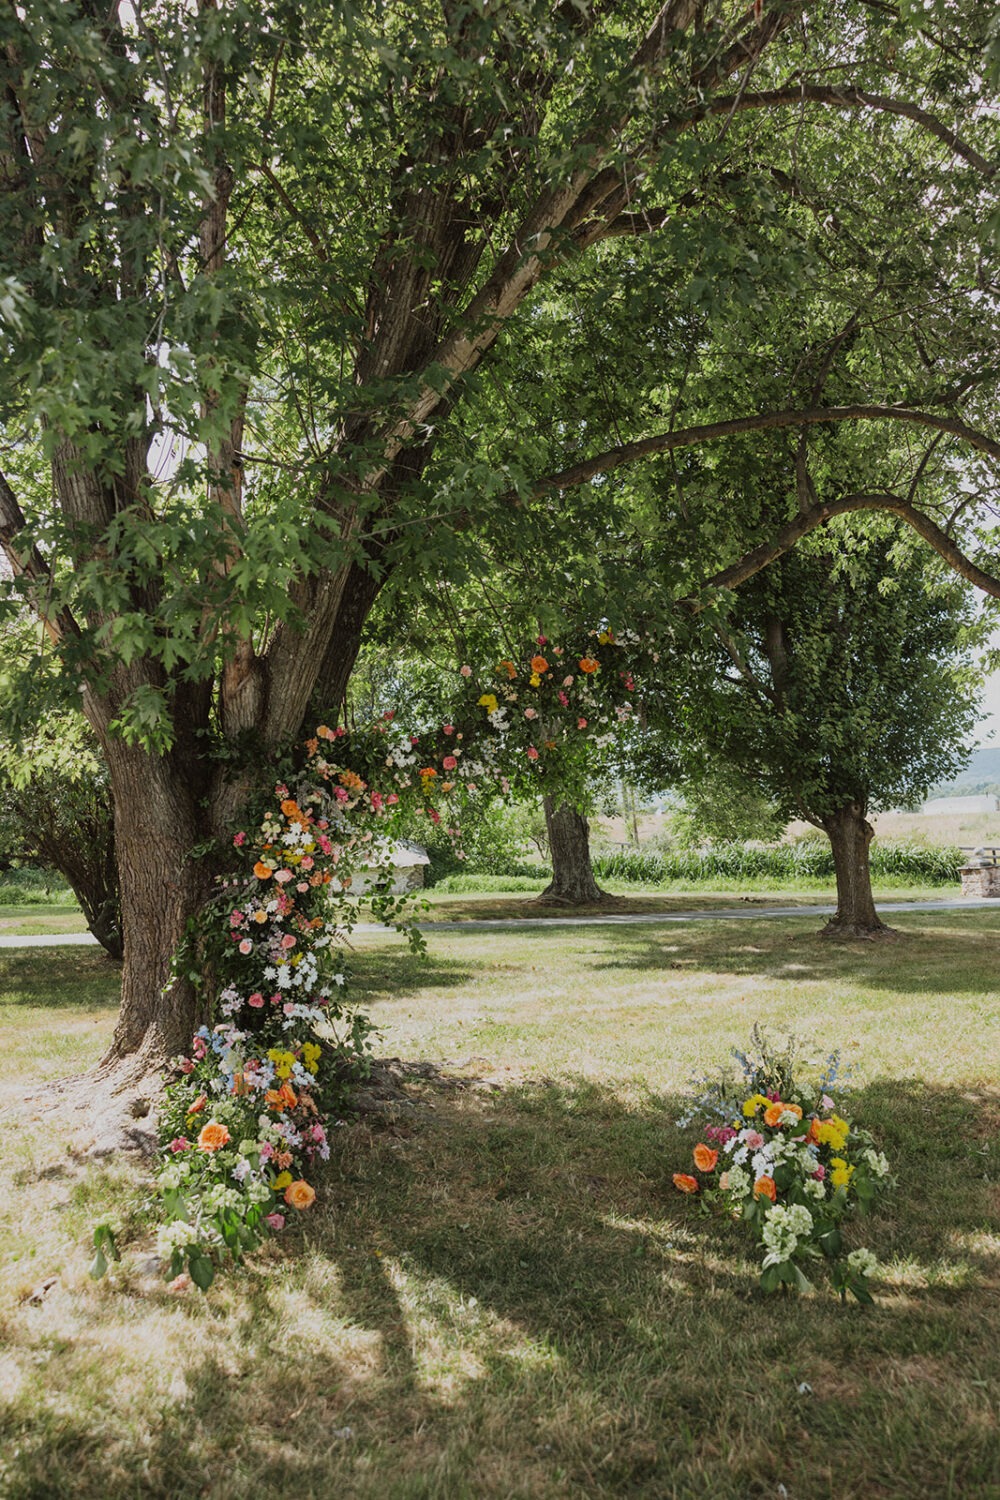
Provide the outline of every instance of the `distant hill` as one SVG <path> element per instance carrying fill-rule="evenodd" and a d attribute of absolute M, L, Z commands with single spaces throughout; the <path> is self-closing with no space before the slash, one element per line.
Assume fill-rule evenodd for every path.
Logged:
<path fill-rule="evenodd" d="M 1000 795 L 1000 747 L 987 747 L 974 752 L 967 767 L 953 780 L 936 784 L 929 793 L 930 797 L 979 795 L 992 793 Z"/>

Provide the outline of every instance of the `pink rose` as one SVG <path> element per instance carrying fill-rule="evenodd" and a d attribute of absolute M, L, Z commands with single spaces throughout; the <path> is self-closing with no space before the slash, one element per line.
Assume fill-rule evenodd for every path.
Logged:
<path fill-rule="evenodd" d="M 255 992 L 248 997 L 248 1005 L 254 1008 L 262 1008 L 265 1002 L 263 995 L 259 992 Z"/>
<path fill-rule="evenodd" d="M 282 1007 L 283 1011 L 286 1015 L 292 1014 L 294 1010 L 294 1002 L 285 1002 Z"/>
<path fill-rule="evenodd" d="M 539 758 L 539 752 L 533 745 L 528 747 L 526 754 L 530 760 L 535 761 Z"/>
<path fill-rule="evenodd" d="M 759 1150 L 765 1143 L 765 1137 L 757 1131 L 749 1130 L 741 1137 L 744 1143 L 750 1150 Z"/>
<path fill-rule="evenodd" d="M 239 950 L 241 954 L 246 955 L 250 954 L 253 949 L 253 945 L 250 939 L 245 938 L 239 942 Z"/>
<path fill-rule="evenodd" d="M 235 847 L 242 847 L 246 840 L 246 833 L 242 831 L 236 834 L 233 839 L 233 843 Z"/>
<path fill-rule="evenodd" d="M 577 722 L 577 729 L 582 730 L 586 728 L 588 722 L 586 718 L 580 717 Z"/>
<path fill-rule="evenodd" d="M 564 679 L 562 684 L 563 688 L 568 688 L 572 686 L 574 682 L 574 678 L 571 674 Z"/>
<path fill-rule="evenodd" d="M 299 893 L 305 893 L 310 889 L 308 881 L 301 881 L 296 884 L 296 891 Z"/>
<path fill-rule="evenodd" d="M 190 1143 L 185 1137 L 176 1137 L 169 1144 L 169 1149 L 176 1154 L 186 1150 L 190 1149 Z"/>
<path fill-rule="evenodd" d="M 266 1221 L 272 1230 L 279 1231 L 285 1226 L 285 1217 L 281 1214 L 276 1212 L 266 1215 Z"/>
<path fill-rule="evenodd" d="M 301 861 L 301 869 L 308 870 L 313 868 L 314 862 L 313 858 L 307 854 Z"/>
<path fill-rule="evenodd" d="M 524 712 L 524 718 L 531 720 L 536 719 L 538 716 L 537 711 L 533 708 L 529 707 Z"/>
<path fill-rule="evenodd" d="M 467 665 L 463 665 L 460 669 L 460 674 L 463 678 L 467 678 L 472 675 L 472 671 L 471 667 Z"/>
<path fill-rule="evenodd" d="M 283 950 L 288 951 L 296 946 L 297 940 L 293 934 L 286 934 L 282 937 L 280 945 Z"/>
<path fill-rule="evenodd" d="M 454 726 L 450 723 L 442 726 L 442 731 L 445 735 L 449 736 L 454 733 Z"/>
<path fill-rule="evenodd" d="M 282 868 L 274 872 L 274 880 L 280 884 L 284 884 L 292 880 L 294 874 L 290 869 Z"/>
<path fill-rule="evenodd" d="M 540 635 L 536 637 L 536 642 L 539 647 L 543 646 L 547 644 L 547 639 L 544 635 Z"/>
<path fill-rule="evenodd" d="M 454 770 L 457 766 L 458 762 L 454 755 L 448 755 L 443 758 L 442 765 L 445 770 Z"/>

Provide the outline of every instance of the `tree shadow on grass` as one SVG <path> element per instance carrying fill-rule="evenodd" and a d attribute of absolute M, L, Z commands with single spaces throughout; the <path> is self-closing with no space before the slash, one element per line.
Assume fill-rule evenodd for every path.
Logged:
<path fill-rule="evenodd" d="M 619 970 L 655 973 L 682 970 L 691 973 L 706 972 L 798 982 L 844 979 L 871 987 L 939 994 L 996 992 L 996 944 L 1000 934 L 1000 913 L 976 914 L 954 913 L 954 920 L 936 916 L 932 922 L 923 921 L 921 914 L 910 913 L 900 925 L 900 943 L 840 942 L 819 937 L 818 929 L 770 922 L 677 925 L 662 930 L 605 928 L 607 955 L 593 964 L 598 972 Z"/>
<path fill-rule="evenodd" d="M 352 1125 L 339 1132 L 318 1215 L 203 1300 L 135 1284 L 106 1292 L 101 1329 L 57 1346 L 16 1327 L 13 1342 L 42 1352 L 43 1395 L 22 1402 L 8 1435 L 19 1450 L 18 1467 L 5 1475 L 9 1500 L 68 1494 L 111 1499 L 201 1495 L 223 1500 L 254 1494 L 384 1500 L 648 1496 L 738 1500 L 787 1493 L 825 1500 L 856 1496 L 991 1495 L 1000 1470 L 986 1389 L 1000 1375 L 998 1265 L 986 1235 L 999 1234 L 997 1096 L 894 1080 L 872 1084 L 852 1101 L 852 1114 L 878 1133 L 900 1177 L 895 1196 L 857 1235 L 883 1258 L 902 1263 L 873 1311 L 841 1306 L 832 1295 L 765 1300 L 756 1289 L 757 1253 L 737 1224 L 704 1217 L 671 1187 L 671 1172 L 688 1166 L 693 1135 L 674 1126 L 679 1100 L 659 1097 L 632 1104 L 596 1084 L 549 1083 L 488 1090 L 420 1079 L 410 1086 L 418 1111 L 405 1125 Z M 116 1320 L 127 1360 L 150 1328 L 183 1386 L 180 1396 L 116 1408 L 95 1374 L 88 1411 L 73 1394 Z"/>
<path fill-rule="evenodd" d="M 117 1008 L 120 1002 L 121 968 L 101 950 L 81 947 L 54 948 L 16 949 L 0 952 L 0 1022 L 6 1005 L 56 1009 L 83 1008 Z"/>

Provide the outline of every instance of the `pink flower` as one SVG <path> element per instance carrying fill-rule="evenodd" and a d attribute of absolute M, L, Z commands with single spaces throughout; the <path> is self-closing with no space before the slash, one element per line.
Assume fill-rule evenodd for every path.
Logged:
<path fill-rule="evenodd" d="M 558 694 L 558 698 L 561 705 L 564 707 L 568 706 L 569 700 L 565 692 L 560 690 Z"/>
<path fill-rule="evenodd" d="M 253 944 L 249 938 L 243 938 L 239 944 L 239 950 L 241 954 L 246 955 L 250 954 L 253 949 Z"/>
<path fill-rule="evenodd" d="M 325 835 L 320 835 L 318 842 L 323 853 L 329 856 L 332 852 L 333 845 L 329 837 Z"/>
<path fill-rule="evenodd" d="M 244 919 L 244 914 L 238 910 L 234 910 L 231 915 L 230 920 L 230 926 L 237 926 L 241 925 Z"/>
<path fill-rule="evenodd" d="M 577 729 L 582 730 L 586 728 L 588 723 L 587 719 L 583 717 L 579 717 L 577 723 Z"/>
<path fill-rule="evenodd" d="M 294 1010 L 294 1002 L 285 1002 L 282 1007 L 283 1011 L 286 1015 L 292 1014 Z"/>
<path fill-rule="evenodd" d="M 296 891 L 299 893 L 305 893 L 310 889 L 308 881 L 299 881 L 296 885 Z"/>
<path fill-rule="evenodd" d="M 460 669 L 460 674 L 463 678 L 467 678 L 472 675 L 472 671 L 471 667 L 467 665 L 463 665 Z"/>
<path fill-rule="evenodd" d="M 195 1059 L 200 1060 L 206 1056 L 207 1048 L 207 1044 L 204 1038 L 200 1036 L 196 1036 L 193 1040 L 192 1047 L 192 1051 Z"/>
<path fill-rule="evenodd" d="M 544 635 L 540 635 L 536 637 L 536 642 L 539 647 L 543 646 L 547 644 L 547 639 Z"/>
<path fill-rule="evenodd" d="M 399 800 L 398 795 L 394 793 L 389 793 L 386 799 L 387 805 L 393 805 L 397 804 Z"/>
<path fill-rule="evenodd" d="M 454 727 L 451 723 L 442 725 L 442 732 L 447 736 L 454 734 Z"/>
<path fill-rule="evenodd" d="M 477 790 L 477 785 L 473 782 L 469 782 L 471 783 L 467 783 L 467 791 L 474 794 Z"/>
<path fill-rule="evenodd" d="M 539 752 L 533 745 L 528 747 L 526 754 L 530 760 L 535 761 L 539 758 Z"/>
<path fill-rule="evenodd" d="M 572 686 L 574 682 L 574 677 L 571 675 L 569 675 L 563 679 L 563 688 L 567 688 Z"/>
<path fill-rule="evenodd" d="M 233 837 L 233 843 L 235 847 L 242 847 L 246 840 L 246 832 L 240 831 Z"/>
<path fill-rule="evenodd" d="M 285 1217 L 281 1214 L 276 1212 L 266 1215 L 266 1222 L 274 1231 L 280 1231 L 285 1226 Z"/>
<path fill-rule="evenodd" d="M 537 711 L 533 708 L 529 707 L 524 712 L 524 718 L 531 720 L 536 719 L 538 716 Z"/>
<path fill-rule="evenodd" d="M 822 1108 L 826 1110 L 832 1110 L 834 1107 L 834 1100 L 829 1095 L 825 1094 L 821 1097 L 820 1103 Z"/>
<path fill-rule="evenodd" d="M 248 997 L 248 1005 L 254 1008 L 262 1008 L 265 1002 L 263 995 L 259 992 L 255 992 Z"/>
<path fill-rule="evenodd" d="M 313 868 L 314 862 L 312 856 L 307 855 L 303 857 L 301 864 L 301 869 L 308 870 Z"/>
<path fill-rule="evenodd" d="M 380 811 L 383 805 L 383 798 L 381 794 L 377 792 L 372 792 L 370 798 L 370 800 L 373 811 L 378 812 Z"/>
<path fill-rule="evenodd" d="M 261 1144 L 260 1151 L 260 1159 L 265 1162 L 271 1158 L 275 1153 L 273 1145 L 266 1141 Z"/>
<path fill-rule="evenodd" d="M 293 873 L 290 869 L 282 868 L 274 872 L 274 880 L 280 884 L 285 884 L 293 879 Z"/>
<path fill-rule="evenodd" d="M 297 940 L 293 934 L 286 934 L 282 937 L 280 946 L 284 950 L 288 951 L 296 946 Z"/>
<path fill-rule="evenodd" d="M 454 754 L 443 757 L 442 764 L 443 769 L 448 770 L 454 770 L 457 766 L 458 762 Z"/>
<path fill-rule="evenodd" d="M 186 1075 L 191 1073 L 195 1069 L 195 1064 L 193 1060 L 188 1058 L 182 1058 L 179 1065 L 182 1073 Z"/>
<path fill-rule="evenodd" d="M 419 742 L 419 736 L 410 736 L 410 742 L 411 746 L 416 746 Z"/>
<path fill-rule="evenodd" d="M 765 1143 L 765 1137 L 757 1131 L 749 1130 L 741 1137 L 744 1143 L 750 1150 L 759 1150 Z"/>
<path fill-rule="evenodd" d="M 173 1139 L 169 1144 L 169 1149 L 176 1154 L 186 1150 L 190 1149 L 190 1144 L 188 1140 L 182 1136 Z"/>
<path fill-rule="evenodd" d="M 334 789 L 334 794 L 337 800 L 341 803 L 345 803 L 349 801 L 349 795 L 347 790 L 343 787 L 338 787 Z"/>
<path fill-rule="evenodd" d="M 825 1167 L 821 1164 L 819 1164 L 811 1175 L 814 1179 L 822 1181 L 825 1177 L 826 1173 Z"/>

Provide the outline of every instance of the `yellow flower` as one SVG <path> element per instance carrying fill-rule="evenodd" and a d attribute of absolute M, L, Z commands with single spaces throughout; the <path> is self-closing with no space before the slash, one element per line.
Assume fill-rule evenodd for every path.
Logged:
<path fill-rule="evenodd" d="M 854 1173 L 855 1168 L 851 1166 L 841 1157 L 833 1157 L 831 1161 L 831 1182 L 835 1188 L 846 1187 L 848 1186 Z"/>
<path fill-rule="evenodd" d="M 749 1097 L 744 1103 L 742 1107 L 743 1115 L 747 1118 L 751 1118 L 756 1117 L 762 1107 L 766 1107 L 770 1102 L 765 1095 L 758 1093 Z"/>
<path fill-rule="evenodd" d="M 274 1179 L 273 1186 L 275 1190 L 280 1190 L 287 1187 L 293 1181 L 291 1172 L 286 1170 L 282 1172 Z"/>
<path fill-rule="evenodd" d="M 478 701 L 478 705 L 484 707 L 488 714 L 496 712 L 498 705 L 498 701 L 495 695 L 491 693 L 486 693 L 481 696 Z"/>
<path fill-rule="evenodd" d="M 529 679 L 530 685 L 536 688 L 540 685 L 541 681 L 540 677 L 537 673 L 533 673 Z"/>
<path fill-rule="evenodd" d="M 832 1151 L 839 1152 L 844 1148 L 850 1132 L 849 1122 L 834 1114 L 830 1119 L 819 1123 L 815 1129 L 815 1138 L 819 1143 L 828 1145 Z"/>

